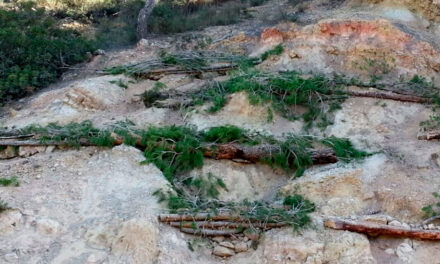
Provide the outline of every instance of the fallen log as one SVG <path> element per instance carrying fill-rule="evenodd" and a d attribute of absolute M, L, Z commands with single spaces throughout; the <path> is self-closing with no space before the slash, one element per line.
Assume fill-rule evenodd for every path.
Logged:
<path fill-rule="evenodd" d="M 349 89 L 345 91 L 348 95 L 358 97 L 363 97 L 381 99 L 391 100 L 404 102 L 421 103 L 428 103 L 433 101 L 429 98 L 410 95 L 399 94 L 391 92 L 368 91 L 366 91 Z"/>
<path fill-rule="evenodd" d="M 180 74 L 197 75 L 206 72 L 217 72 L 221 74 L 226 74 L 230 70 L 237 69 L 238 65 L 236 64 L 227 65 L 211 66 L 201 67 L 198 69 L 188 69 L 177 67 L 171 67 L 159 69 L 144 71 L 135 72 L 134 75 L 139 78 L 142 78 L 155 80 L 160 79 L 163 75 Z"/>
<path fill-rule="evenodd" d="M 158 220 L 161 222 L 173 222 L 194 221 L 205 221 L 209 220 L 214 221 L 236 221 L 240 219 L 240 217 L 239 216 L 226 213 L 226 214 L 201 213 L 200 213 L 198 213 L 193 215 L 189 214 L 162 214 L 158 216 Z"/>
<path fill-rule="evenodd" d="M 189 221 L 184 221 L 180 222 L 168 222 L 169 226 L 180 228 L 190 228 L 207 229 L 230 228 L 257 228 L 266 229 L 277 228 L 286 226 L 286 224 L 281 222 L 279 223 L 269 223 L 253 222 L 247 223 L 241 222 L 219 221 L 218 222 L 212 221 L 199 221 L 195 222 Z"/>
<path fill-rule="evenodd" d="M 245 160 L 254 163 L 264 160 L 268 160 L 272 158 L 274 154 L 279 153 L 281 150 L 280 146 L 265 144 L 253 146 L 243 145 L 230 143 L 228 144 L 208 144 L 202 147 L 204 157 L 220 160 Z M 17 140 L 5 139 L 0 141 L 0 146 L 67 146 L 71 143 L 63 141 L 42 141 L 33 139 L 25 140 Z M 310 150 L 310 154 L 313 164 L 323 164 L 336 163 L 338 160 L 332 148 L 324 148 L 322 149 L 314 150 Z M 85 139 L 81 139 L 76 143 L 80 146 L 95 146 L 91 142 Z M 125 139 L 115 136 L 113 144 L 114 146 L 123 144 Z M 135 144 L 138 148 L 143 149 L 144 147 L 140 139 L 138 138 Z M 294 157 L 292 155 L 292 162 L 294 161 Z"/>
<path fill-rule="evenodd" d="M 180 231 L 182 231 L 182 232 L 194 235 L 207 236 L 231 236 L 235 234 L 242 232 L 241 230 L 237 229 L 227 229 L 219 230 L 201 229 L 185 228 L 181 228 Z"/>
<path fill-rule="evenodd" d="M 225 159 L 232 160 L 236 159 L 241 160 L 246 160 L 252 162 L 258 162 L 262 160 L 269 159 L 275 154 L 281 152 L 281 147 L 276 145 L 263 144 L 255 146 L 251 146 L 235 144 L 218 144 L 216 145 L 212 145 L 204 148 L 204 156 L 207 157 L 220 160 Z M 330 148 L 326 148 L 318 150 L 310 150 L 310 155 L 314 164 L 321 164 L 336 163 L 339 159 L 335 156 L 335 152 Z"/>
<path fill-rule="evenodd" d="M 374 91 L 363 89 L 364 90 L 358 89 L 349 88 L 341 91 L 329 91 L 327 95 L 337 94 L 343 96 L 344 99 L 348 96 L 357 97 L 373 98 L 378 99 L 391 100 L 403 102 L 418 103 L 431 103 L 432 99 L 426 97 L 422 97 L 413 95 L 399 94 L 394 92 L 378 91 Z M 173 90 L 171 91 L 155 91 L 153 99 L 149 98 L 146 102 L 144 101 L 146 107 L 150 107 L 155 106 L 155 107 L 164 108 L 177 109 L 183 106 L 185 107 L 194 105 L 193 98 L 190 97 L 193 93 L 198 91 L 182 92 Z M 150 92 L 150 97 L 153 92 Z"/>
<path fill-rule="evenodd" d="M 324 226 L 330 228 L 337 230 L 343 230 L 360 233 L 366 234 L 370 236 L 377 236 L 382 235 L 396 237 L 400 237 L 420 239 L 427 240 L 440 240 L 440 230 L 435 230 L 413 229 L 408 228 L 376 223 L 372 222 L 362 221 L 354 221 L 346 220 L 335 218 L 331 218 L 324 221 Z"/>

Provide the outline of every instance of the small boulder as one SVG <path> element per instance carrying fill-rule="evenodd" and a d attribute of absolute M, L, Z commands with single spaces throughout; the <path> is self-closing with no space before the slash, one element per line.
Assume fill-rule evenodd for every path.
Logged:
<path fill-rule="evenodd" d="M 234 246 L 231 242 L 227 241 L 222 241 L 224 242 L 220 242 L 219 245 L 227 248 L 234 249 Z"/>
<path fill-rule="evenodd" d="M 211 239 L 214 241 L 220 243 L 224 241 L 225 237 L 223 236 L 216 236 Z"/>
<path fill-rule="evenodd" d="M 37 229 L 39 233 L 49 235 L 51 235 L 59 233 L 61 230 L 61 225 L 57 221 L 50 219 L 40 219 L 36 221 L 36 229 Z"/>
<path fill-rule="evenodd" d="M 1 150 L 0 151 L 0 159 L 8 159 L 16 157 L 18 153 L 17 152 L 17 147 L 13 146 L 7 146 L 7 147 Z"/>
<path fill-rule="evenodd" d="M 402 223 L 396 220 L 394 220 L 392 221 L 387 225 L 393 226 L 400 227 L 402 226 Z"/>
<path fill-rule="evenodd" d="M 228 248 L 221 246 L 216 246 L 213 251 L 213 255 L 221 257 L 229 257 L 235 255 L 235 252 L 232 250 Z"/>
<path fill-rule="evenodd" d="M 246 252 L 248 249 L 247 243 L 243 242 L 238 242 L 240 243 L 235 244 L 235 249 L 234 247 L 235 252 L 239 253 L 240 252 Z"/>

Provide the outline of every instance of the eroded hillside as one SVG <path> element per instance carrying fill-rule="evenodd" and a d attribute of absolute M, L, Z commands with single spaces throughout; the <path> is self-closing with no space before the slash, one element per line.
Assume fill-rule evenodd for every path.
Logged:
<path fill-rule="evenodd" d="M 440 119 L 438 113 L 440 78 L 439 4 L 435 1 L 293 1 L 271 0 L 261 5 L 247 8 L 248 17 L 235 24 L 209 27 L 201 30 L 163 35 L 152 34 L 132 48 L 97 54 L 86 64 L 66 72 L 60 81 L 30 97 L 3 107 L 1 123 L 4 128 L 0 140 L 0 212 L 0 263 L 370 263 L 440 263 L 440 242 L 421 239 L 420 232 L 440 237 L 440 227 L 435 221 L 422 223 L 424 219 L 437 215 L 438 196 L 432 194 L 440 189 Z M 326 221 L 334 218 L 389 229 L 396 228 L 407 235 L 397 237 L 334 229 Z M 195 216 L 209 211 L 209 216 L 197 220 Z M 190 219 L 182 220 L 174 213 L 187 215 Z M 218 221 L 211 219 L 225 214 L 229 216 Z M 171 212 L 174 220 L 162 220 Z"/>

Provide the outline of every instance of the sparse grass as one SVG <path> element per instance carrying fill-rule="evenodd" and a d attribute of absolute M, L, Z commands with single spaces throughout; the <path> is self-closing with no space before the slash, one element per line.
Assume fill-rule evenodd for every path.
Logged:
<path fill-rule="evenodd" d="M 440 195 L 438 192 L 434 192 L 432 195 L 438 200 L 437 202 L 426 206 L 422 208 L 422 212 L 424 213 L 424 217 L 427 218 L 438 216 L 440 215 Z"/>
<path fill-rule="evenodd" d="M 261 60 L 264 61 L 270 57 L 270 56 L 281 55 L 283 53 L 284 49 L 282 45 L 280 44 L 279 44 L 272 49 L 265 52 L 261 55 Z"/>
<path fill-rule="evenodd" d="M 0 213 L 2 213 L 2 212 L 7 210 L 10 209 L 10 208 L 6 202 L 4 202 L 1 198 L 0 200 Z"/>
<path fill-rule="evenodd" d="M 420 122 L 420 126 L 425 130 L 433 130 L 440 129 L 440 90 L 436 89 L 433 83 L 429 81 L 425 78 L 418 75 L 415 75 L 409 82 L 408 84 L 412 90 L 421 95 L 425 97 L 431 98 L 433 101 L 433 105 L 432 109 L 435 113 L 428 118 L 430 119 Z"/>
<path fill-rule="evenodd" d="M 127 89 L 128 87 L 128 85 L 121 79 L 117 79 L 119 80 L 113 80 L 109 81 L 109 83 L 118 85 L 120 87 L 124 89 Z"/>
<path fill-rule="evenodd" d="M 8 178 L 0 178 L 0 185 L 3 186 L 12 186 L 16 187 L 20 186 L 20 184 L 18 178 L 15 176 Z"/>

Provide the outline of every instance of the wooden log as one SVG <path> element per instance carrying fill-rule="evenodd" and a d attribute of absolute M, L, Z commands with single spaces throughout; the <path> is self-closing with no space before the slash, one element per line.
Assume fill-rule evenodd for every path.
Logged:
<path fill-rule="evenodd" d="M 178 67 L 171 67 L 165 68 L 146 71 L 144 72 L 142 71 L 135 73 L 135 76 L 141 78 L 156 80 L 162 76 L 165 75 L 177 74 L 181 74 L 196 75 L 205 72 L 217 72 L 221 74 L 226 74 L 230 70 L 236 69 L 239 66 L 236 64 L 231 64 L 229 65 L 224 65 L 212 66 L 200 67 L 200 69 L 186 69 Z"/>
<path fill-rule="evenodd" d="M 182 232 L 194 235 L 207 236 L 231 236 L 235 234 L 239 233 L 243 230 L 235 229 L 226 229 L 220 230 L 202 229 L 184 228 L 180 228 L 180 232 L 181 230 Z"/>
<path fill-rule="evenodd" d="M 16 139 L 31 138 L 35 136 L 34 134 L 29 134 L 25 135 L 18 135 L 4 136 L 0 136 L 0 140 L 12 140 Z"/>
<path fill-rule="evenodd" d="M 184 228 L 189 228 L 208 229 L 231 228 L 249 228 L 251 227 L 265 229 L 277 228 L 286 226 L 286 223 L 265 223 L 257 222 L 253 223 L 245 222 L 241 222 L 219 221 L 199 221 L 195 222 L 191 221 L 183 221 L 181 222 L 168 222 L 168 224 L 173 227 Z"/>
<path fill-rule="evenodd" d="M 194 221 L 205 221 L 209 220 L 214 221 L 236 221 L 240 220 L 240 217 L 236 215 L 228 214 L 224 214 L 202 213 L 198 213 L 193 215 L 189 214 L 160 214 L 158 218 L 159 222 L 173 222 Z"/>
<path fill-rule="evenodd" d="M 280 152 L 281 150 L 280 146 L 267 144 L 263 144 L 255 146 L 251 146 L 235 144 L 217 144 L 219 145 L 214 145 L 204 148 L 204 156 L 207 157 L 217 159 L 219 160 L 224 159 L 235 160 L 233 159 L 243 160 L 247 160 L 253 162 L 258 162 L 264 159 L 269 159 L 275 154 Z M 310 150 L 311 157 L 314 164 L 321 164 L 336 163 L 338 160 L 333 149 L 329 148 L 324 148 L 319 150 Z"/>
<path fill-rule="evenodd" d="M 391 100 L 404 102 L 421 103 L 428 103 L 432 101 L 430 98 L 420 97 L 421 96 L 406 95 L 389 92 L 370 91 L 356 90 L 349 89 L 345 91 L 348 95 L 358 97 L 364 97 Z"/>
<path fill-rule="evenodd" d="M 337 230 L 343 230 L 360 233 L 366 234 L 372 236 L 377 236 L 382 235 L 396 237 L 401 237 L 418 239 L 429 240 L 440 240 L 440 230 L 435 230 L 413 229 L 403 227 L 393 226 L 371 222 L 363 221 L 356 221 L 344 220 L 336 218 L 327 219 L 324 223 L 324 226 L 330 228 Z"/>

